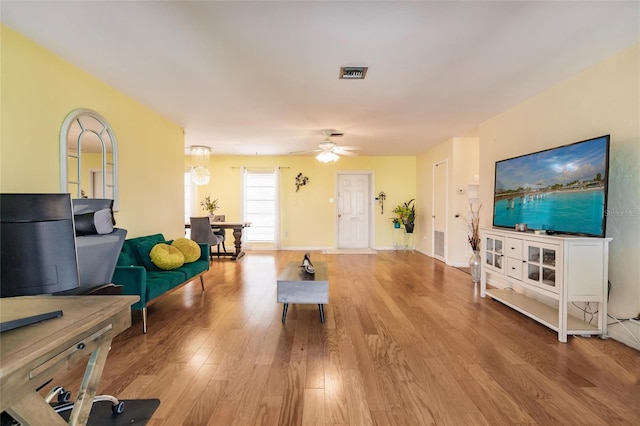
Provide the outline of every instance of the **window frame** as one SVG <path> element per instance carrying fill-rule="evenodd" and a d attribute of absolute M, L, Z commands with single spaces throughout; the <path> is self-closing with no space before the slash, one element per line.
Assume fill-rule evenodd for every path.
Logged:
<path fill-rule="evenodd" d="M 280 248 L 279 215 L 280 181 L 279 167 L 271 168 L 262 168 L 242 167 L 242 213 L 243 221 L 251 221 L 247 214 L 247 206 L 248 202 L 247 197 L 247 176 L 250 174 L 268 174 L 274 176 L 273 191 L 274 189 L 273 204 L 273 240 L 269 241 L 255 240 L 250 240 L 251 230 L 256 224 L 252 223 L 251 227 L 245 229 L 243 236 L 243 243 L 258 245 L 272 245 L 276 249 Z"/>

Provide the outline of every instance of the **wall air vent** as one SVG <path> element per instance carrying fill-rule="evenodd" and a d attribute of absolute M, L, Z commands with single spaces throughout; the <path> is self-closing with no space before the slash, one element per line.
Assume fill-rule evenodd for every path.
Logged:
<path fill-rule="evenodd" d="M 368 67 L 341 67 L 340 72 L 339 79 L 364 79 L 367 73 Z"/>

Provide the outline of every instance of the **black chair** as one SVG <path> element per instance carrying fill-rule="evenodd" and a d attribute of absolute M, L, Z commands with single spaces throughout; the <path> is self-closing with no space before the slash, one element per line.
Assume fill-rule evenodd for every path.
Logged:
<path fill-rule="evenodd" d="M 91 248 L 77 245 L 75 232 L 76 228 L 72 202 L 69 194 L 12 194 L 2 193 L 0 197 L 0 261 L 2 272 L 0 297 L 8 297 L 43 294 L 62 295 L 122 294 L 122 287 L 110 283 L 116 263 L 107 258 L 106 251 L 117 259 L 126 230 L 122 230 L 101 236 L 108 240 L 115 240 L 110 245 L 110 250 L 91 253 Z M 73 408 L 74 403 L 69 401 L 71 395 L 59 386 L 53 388 L 45 399 L 51 403 L 57 403 L 54 408 L 58 412 L 69 410 Z M 112 405 L 112 412 L 118 414 L 124 410 L 124 403 L 111 395 L 96 395 L 93 401 L 110 401 Z M 103 266 L 96 268 L 91 260 L 92 256 L 99 256 L 103 263 L 113 264 L 113 269 L 105 271 Z M 9 424 L 14 421 L 9 415 L 3 412 L 1 418 L 2 425 Z M 50 383 L 52 378 L 43 383 L 34 383 L 35 390 L 39 390 Z M 34 322 L 26 318 L 19 325 L 28 326 Z"/>
<path fill-rule="evenodd" d="M 190 239 L 198 243 L 210 245 L 210 259 L 213 260 L 213 247 L 222 243 L 223 237 L 214 233 L 211 227 L 211 223 L 209 217 L 190 217 Z"/>
<path fill-rule="evenodd" d="M 222 243 L 223 250 L 226 254 L 225 239 L 226 241 L 226 229 L 222 228 L 214 228 L 213 230 L 214 234 L 221 236 L 222 238 L 221 245 Z M 214 215 L 213 219 L 213 223 L 220 222 L 225 222 L 226 216 L 224 215 Z M 218 254 L 218 258 L 220 255 L 220 244 L 218 244 L 217 248 Z"/>

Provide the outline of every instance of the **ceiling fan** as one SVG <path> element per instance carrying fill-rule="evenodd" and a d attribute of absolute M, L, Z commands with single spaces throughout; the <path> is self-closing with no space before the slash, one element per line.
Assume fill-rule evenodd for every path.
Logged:
<path fill-rule="evenodd" d="M 318 152 L 317 159 L 322 162 L 338 161 L 340 155 L 349 156 L 356 156 L 357 154 L 351 151 L 359 150 L 360 148 L 356 146 L 341 146 L 329 139 L 332 137 L 340 137 L 345 134 L 331 130 L 324 130 L 321 132 L 325 135 L 325 139 L 319 144 L 317 149 L 304 151 L 291 152 L 290 154 L 300 154 Z"/>

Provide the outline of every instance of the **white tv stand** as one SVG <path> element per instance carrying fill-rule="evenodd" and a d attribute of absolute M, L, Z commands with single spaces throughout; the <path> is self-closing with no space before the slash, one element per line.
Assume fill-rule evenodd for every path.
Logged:
<path fill-rule="evenodd" d="M 566 342 L 568 335 L 606 335 L 608 279 L 608 246 L 611 238 L 580 237 L 563 235 L 538 235 L 533 233 L 497 228 L 481 228 L 482 247 L 481 298 L 488 296 L 524 314 L 557 332 L 559 341 Z M 584 306 L 587 301 L 598 306 L 592 306 L 593 313 L 597 310 L 597 314 L 584 320 L 581 312 L 569 305 L 573 302 Z"/>

